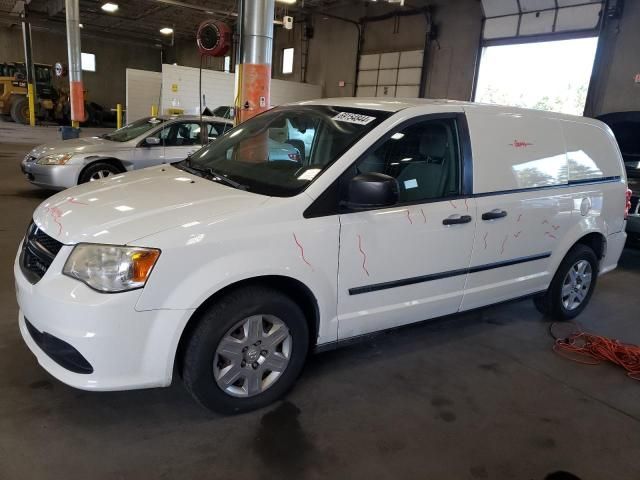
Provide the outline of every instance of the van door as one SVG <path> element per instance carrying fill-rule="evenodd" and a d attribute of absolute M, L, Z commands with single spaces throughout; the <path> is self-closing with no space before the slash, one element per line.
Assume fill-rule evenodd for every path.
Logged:
<path fill-rule="evenodd" d="M 526 115 L 521 113 L 468 111 L 467 115 L 474 159 L 474 190 L 478 211 L 477 227 L 467 284 L 461 310 L 466 310 L 538 292 L 546 289 L 554 273 L 550 271 L 551 259 L 562 236 L 571 227 L 572 199 L 567 188 L 567 159 L 561 129 L 557 120 L 545 117 L 544 113 Z"/>
<path fill-rule="evenodd" d="M 343 339 L 458 311 L 462 299 L 467 269 L 470 259 L 476 220 L 475 204 L 472 198 L 463 198 L 463 151 L 459 125 L 465 118 L 457 114 L 420 117 L 390 132 L 366 154 L 344 175 L 341 184 L 345 185 L 353 176 L 363 173 L 377 172 L 392 176 L 399 181 L 400 203 L 393 207 L 341 214 L 338 290 L 338 338 Z"/>

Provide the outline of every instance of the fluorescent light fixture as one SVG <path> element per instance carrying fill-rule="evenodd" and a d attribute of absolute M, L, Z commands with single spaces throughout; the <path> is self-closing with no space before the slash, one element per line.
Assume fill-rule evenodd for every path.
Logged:
<path fill-rule="evenodd" d="M 296 2 L 296 0 L 275 0 L 280 3 L 291 4 L 295 4 Z"/>
<path fill-rule="evenodd" d="M 161 34 L 167 35 L 171 34 L 174 32 L 173 28 L 168 27 L 164 27 L 159 30 Z"/>
<path fill-rule="evenodd" d="M 83 28 L 84 27 L 82 23 L 79 23 L 79 28 Z"/>
<path fill-rule="evenodd" d="M 101 7 L 101 9 L 107 12 L 112 13 L 118 10 L 119 6 L 117 4 L 110 2 L 105 2 Z"/>

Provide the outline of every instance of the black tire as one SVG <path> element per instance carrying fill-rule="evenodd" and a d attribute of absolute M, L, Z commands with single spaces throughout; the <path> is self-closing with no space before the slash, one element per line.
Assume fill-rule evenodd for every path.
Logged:
<path fill-rule="evenodd" d="M 28 98 L 25 96 L 21 96 L 19 97 L 14 97 L 14 100 L 11 105 L 10 113 L 12 120 L 16 123 L 25 124 L 25 125 L 29 123 L 29 107 Z"/>
<path fill-rule="evenodd" d="M 97 176 L 102 172 L 104 176 L 113 175 L 117 174 L 122 173 L 121 169 L 110 163 L 106 162 L 95 162 L 87 166 L 79 175 L 78 184 L 86 183 L 92 180 L 92 177 Z"/>
<path fill-rule="evenodd" d="M 548 289 L 544 294 L 534 297 L 534 304 L 538 311 L 551 319 L 559 321 L 565 321 L 573 319 L 577 316 L 585 309 L 589 302 L 597 283 L 599 268 L 599 262 L 597 257 L 593 250 L 587 246 L 582 244 L 577 244 L 568 252 L 558 268 Z M 563 303 L 562 292 L 564 282 L 571 268 L 582 260 L 587 261 L 591 268 L 591 281 L 586 294 L 580 305 L 573 309 L 567 309 Z"/>
<path fill-rule="evenodd" d="M 221 298 L 203 312 L 189 338 L 184 351 L 182 361 L 182 376 L 185 387 L 198 402 L 210 410 L 226 414 L 246 412 L 266 406 L 281 398 L 293 385 L 301 372 L 306 359 L 309 347 L 309 330 L 304 314 L 298 304 L 277 290 L 260 286 L 252 286 L 233 291 Z M 285 324 L 291 337 L 291 350 L 287 366 L 273 384 L 255 396 L 237 397 L 225 392 L 218 384 L 214 376 L 214 362 L 218 345 L 232 328 L 245 319 L 255 315 L 274 315 Z M 245 368 L 251 368 L 248 364 Z"/>

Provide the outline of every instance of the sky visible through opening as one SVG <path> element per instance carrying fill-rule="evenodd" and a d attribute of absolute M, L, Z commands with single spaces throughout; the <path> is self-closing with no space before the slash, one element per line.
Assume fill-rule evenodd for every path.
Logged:
<path fill-rule="evenodd" d="M 482 54 L 475 100 L 479 102 L 540 109 L 578 115 L 583 114 L 597 43 L 597 37 L 578 39 L 485 47 Z"/>

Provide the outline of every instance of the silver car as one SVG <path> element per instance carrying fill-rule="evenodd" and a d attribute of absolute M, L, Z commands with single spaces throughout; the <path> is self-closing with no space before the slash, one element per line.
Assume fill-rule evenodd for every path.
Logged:
<path fill-rule="evenodd" d="M 29 152 L 21 163 L 21 168 L 26 177 L 32 184 L 51 189 L 62 189 L 128 171 L 165 163 L 170 163 L 182 160 L 203 146 L 200 117 L 196 116 L 160 116 L 143 118 L 103 136 L 62 141 L 38 146 Z M 203 117 L 202 121 L 206 126 L 206 143 L 234 127 L 232 120 L 216 117 Z"/>

